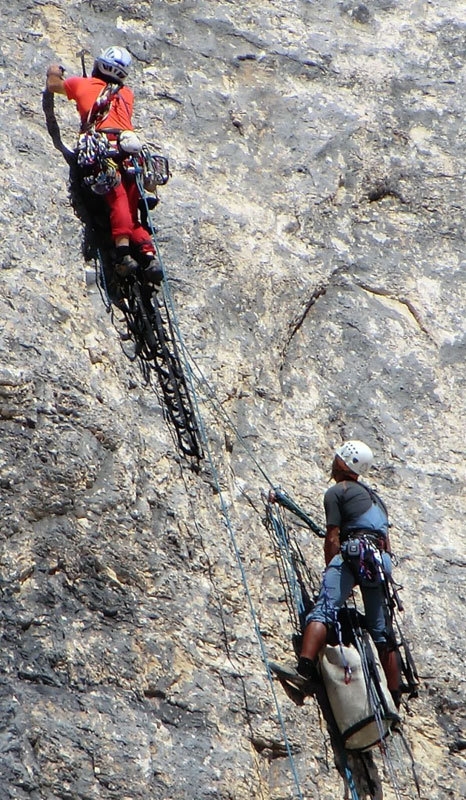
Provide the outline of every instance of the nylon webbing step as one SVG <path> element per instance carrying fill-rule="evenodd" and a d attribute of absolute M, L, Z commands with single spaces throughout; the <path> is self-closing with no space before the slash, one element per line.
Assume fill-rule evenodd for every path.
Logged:
<path fill-rule="evenodd" d="M 137 344 L 137 356 L 143 363 L 143 373 L 150 379 L 152 372 L 157 376 L 168 417 L 175 430 L 180 449 L 186 455 L 199 459 L 204 456 L 196 419 L 177 346 L 168 310 L 164 301 L 134 280 L 126 286 L 127 303 L 122 308 L 128 329 Z"/>

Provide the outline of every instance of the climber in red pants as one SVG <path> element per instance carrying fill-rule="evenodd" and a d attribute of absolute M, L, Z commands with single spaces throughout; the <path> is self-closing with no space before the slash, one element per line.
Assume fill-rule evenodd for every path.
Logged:
<path fill-rule="evenodd" d="M 91 77 L 71 76 L 65 79 L 63 68 L 56 63 L 48 67 L 46 87 L 49 92 L 64 94 L 75 102 L 81 118 L 81 133 L 86 133 L 91 129 L 97 133 L 105 134 L 111 145 L 116 144 L 126 155 L 137 154 L 142 145 L 133 129 L 132 118 L 134 99 L 133 92 L 124 84 L 131 62 L 131 56 L 125 48 L 113 46 L 106 49 L 95 61 Z M 116 250 L 115 271 L 123 278 L 140 268 L 138 262 L 143 266 L 146 280 L 153 283 L 162 283 L 163 272 L 159 264 L 152 239 L 138 219 L 139 192 L 134 176 L 120 168 L 112 170 L 101 176 L 104 180 L 94 190 L 103 195 L 109 207 L 111 231 Z M 132 258 L 131 248 L 137 251 L 138 261 Z"/>

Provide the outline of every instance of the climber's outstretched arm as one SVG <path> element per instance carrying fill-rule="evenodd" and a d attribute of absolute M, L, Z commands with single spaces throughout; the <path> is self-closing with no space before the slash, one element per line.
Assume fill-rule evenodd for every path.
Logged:
<path fill-rule="evenodd" d="M 53 64 L 48 67 L 46 75 L 46 87 L 49 92 L 55 93 L 66 94 L 66 91 L 64 87 L 64 69 L 58 64 Z"/>

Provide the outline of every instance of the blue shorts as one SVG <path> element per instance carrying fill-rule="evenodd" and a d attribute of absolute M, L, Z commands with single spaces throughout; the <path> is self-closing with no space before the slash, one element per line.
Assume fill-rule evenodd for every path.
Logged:
<path fill-rule="evenodd" d="M 313 609 L 306 618 L 306 625 L 313 621 L 317 621 L 329 626 L 333 625 L 336 621 L 338 612 L 348 599 L 355 585 L 360 585 L 364 606 L 367 629 L 376 644 L 386 644 L 389 625 L 389 620 L 385 600 L 385 589 L 383 583 L 379 581 L 374 583 L 358 579 L 350 565 L 343 558 L 341 554 L 337 554 L 331 561 L 325 571 L 319 597 Z M 392 571 L 391 557 L 384 551 L 381 555 L 383 572 L 390 577 Z"/>

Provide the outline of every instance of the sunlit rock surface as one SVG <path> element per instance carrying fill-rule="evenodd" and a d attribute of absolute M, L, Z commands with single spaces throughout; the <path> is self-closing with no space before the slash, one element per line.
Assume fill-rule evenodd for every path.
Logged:
<path fill-rule="evenodd" d="M 233 800 L 344 797 L 344 787 L 324 723 L 312 698 L 299 707 L 275 684 L 277 707 L 262 658 L 293 661 L 290 625 L 270 537 L 264 526 L 262 492 L 281 484 L 320 525 L 333 448 L 347 438 L 364 438 L 377 454 L 371 479 L 388 503 L 405 611 L 404 624 L 422 679 L 419 698 L 403 709 L 403 731 L 414 757 L 422 797 L 438 800 L 466 795 L 464 764 L 464 265 L 464 121 L 466 8 L 460 0 L 347 2 L 146 2 L 2 0 L 0 140 L 1 290 L 0 345 L 1 503 L 0 800 L 140 800 Z M 135 124 L 169 158 L 172 175 L 153 217 L 176 316 L 194 370 L 196 393 L 210 457 L 197 474 L 180 456 L 156 394 L 145 387 L 137 365 L 127 358 L 95 285 L 86 283 L 79 224 L 67 200 L 67 166 L 47 136 L 40 100 L 47 64 L 60 61 L 69 74 L 81 72 L 81 49 L 95 53 L 110 43 L 126 45 L 134 56 Z M 323 561 L 321 541 L 299 526 L 297 535 L 318 583 Z M 402 797 L 417 797 L 409 759 L 401 746 L 393 765 Z M 55 107 L 65 141 L 72 147 L 78 124 L 74 106 L 58 96 Z M 377 751 L 368 764 L 381 798 L 398 797 Z M 354 764 L 361 798 L 372 797 Z M 294 756 L 287 757 L 284 730 Z"/>

